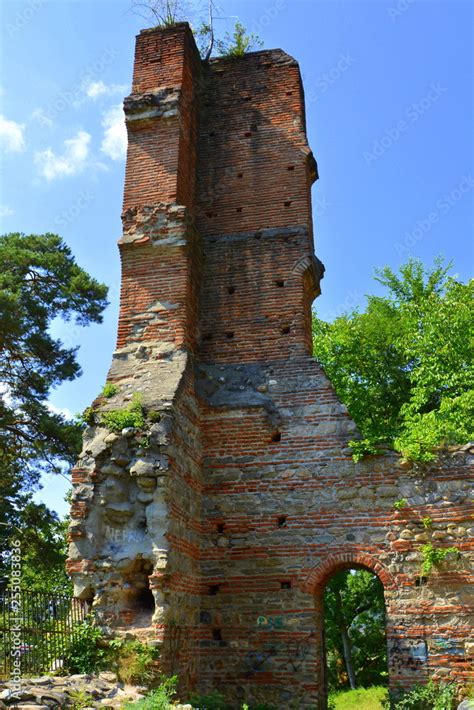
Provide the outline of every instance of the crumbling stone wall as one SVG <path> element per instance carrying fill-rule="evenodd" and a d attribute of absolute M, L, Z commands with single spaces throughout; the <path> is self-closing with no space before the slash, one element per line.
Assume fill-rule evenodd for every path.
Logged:
<path fill-rule="evenodd" d="M 94 607 L 103 624 L 136 632 L 162 644 L 164 669 L 179 673 L 184 688 L 221 689 L 235 708 L 242 701 L 265 701 L 278 707 L 325 708 L 322 594 L 329 577 L 341 568 L 360 567 L 373 571 L 384 584 L 391 686 L 404 688 L 432 674 L 467 681 L 474 644 L 469 641 L 472 577 L 469 561 L 473 531 L 470 475 L 474 450 L 466 447 L 445 453 L 430 467 L 409 468 L 392 452 L 355 464 L 346 445 L 356 429 L 311 352 L 311 303 L 318 294 L 323 267 L 313 253 L 310 188 L 318 172 L 306 139 L 303 91 L 297 62 L 280 50 L 256 52 L 239 59 L 217 59 L 203 66 L 187 25 L 143 31 L 137 39 L 132 95 L 124 101 L 129 139 L 123 217 L 121 303 L 117 347 L 108 377 L 118 387 L 111 399 L 98 398 L 74 478 L 69 566 L 78 596 L 94 598 Z M 424 580 L 420 574 L 420 546 L 426 542 L 459 548 L 462 557 L 451 556 L 440 571 Z M 102 412 L 128 406 L 139 392 L 142 426 L 111 433 L 101 422 Z M 407 505 L 396 511 L 394 501 L 406 497 Z M 421 524 L 424 516 L 433 519 L 428 529 Z"/>

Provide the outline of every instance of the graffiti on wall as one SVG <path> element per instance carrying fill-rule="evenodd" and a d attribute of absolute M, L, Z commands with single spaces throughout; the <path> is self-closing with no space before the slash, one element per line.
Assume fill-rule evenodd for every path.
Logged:
<path fill-rule="evenodd" d="M 389 664 L 393 671 L 401 671 L 408 668 L 413 669 L 419 669 L 427 663 L 428 657 L 428 650 L 426 640 L 422 639 L 404 638 L 397 638 L 388 640 Z"/>

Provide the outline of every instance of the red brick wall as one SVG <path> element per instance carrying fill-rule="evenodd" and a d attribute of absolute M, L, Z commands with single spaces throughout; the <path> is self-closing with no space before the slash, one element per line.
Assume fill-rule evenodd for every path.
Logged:
<path fill-rule="evenodd" d="M 310 153 L 304 129 L 304 106 L 301 79 L 297 62 L 279 50 L 272 52 L 255 52 L 239 60 L 213 60 L 204 76 L 204 92 L 201 103 L 200 156 L 198 169 L 199 195 L 198 227 L 203 237 L 298 225 L 305 226 L 311 231 L 310 186 Z"/>
<path fill-rule="evenodd" d="M 155 29 L 144 30 L 137 34 L 133 71 L 132 93 L 138 94 L 159 88 L 174 86 L 178 86 L 182 84 L 184 69 L 184 53 L 190 42 L 189 29 L 185 23 L 169 31 L 162 31 Z"/>
<path fill-rule="evenodd" d="M 128 148 L 124 196 L 124 210 L 138 206 L 175 202 L 189 207 L 193 204 L 196 164 L 197 105 L 193 100 L 195 89 L 193 77 L 198 80 L 200 69 L 198 53 L 188 29 L 184 25 L 173 31 L 144 31 L 137 36 L 132 97 L 164 93 L 162 104 L 164 114 L 159 118 L 127 119 Z"/>
<path fill-rule="evenodd" d="M 159 115 L 149 116 L 150 106 L 126 108 L 128 136 L 128 145 L 124 197 L 124 237 L 121 241 L 122 279 L 118 347 L 122 347 L 131 341 L 168 341 L 194 349 L 197 325 L 197 293 L 200 264 L 200 245 L 192 225 L 191 212 L 194 202 L 197 149 L 198 110 L 195 83 L 199 85 L 200 60 L 192 35 L 185 24 L 171 31 L 144 30 L 137 36 L 132 93 L 128 100 L 140 101 L 142 97 L 157 94 L 159 98 L 152 107 Z M 162 303 L 171 304 L 170 308 L 162 307 Z"/>

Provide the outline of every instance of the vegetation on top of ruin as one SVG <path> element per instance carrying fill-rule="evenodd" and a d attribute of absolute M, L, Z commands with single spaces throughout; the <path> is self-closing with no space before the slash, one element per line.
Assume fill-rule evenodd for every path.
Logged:
<path fill-rule="evenodd" d="M 114 396 L 114 395 L 118 393 L 119 389 L 117 385 L 113 383 L 107 383 L 103 386 L 101 394 L 106 398 L 110 398 Z"/>
<path fill-rule="evenodd" d="M 157 26 L 165 28 L 174 26 L 182 22 L 188 21 L 192 13 L 191 3 L 181 0 L 131 0 L 132 10 L 148 21 L 153 21 Z"/>
<path fill-rule="evenodd" d="M 217 39 L 215 43 L 218 54 L 225 57 L 242 57 L 248 52 L 252 50 L 263 46 L 263 42 L 255 33 L 248 33 L 245 27 L 238 21 L 236 21 L 232 33 L 226 32 L 222 39 Z"/>
<path fill-rule="evenodd" d="M 474 343 L 471 312 L 474 293 L 474 280 L 464 284 L 449 273 L 453 266 L 438 258 L 430 269 L 416 259 L 411 259 L 396 273 L 388 267 L 376 270 L 375 280 L 385 289 L 385 295 L 369 296 L 365 312 L 355 310 L 337 317 L 333 323 L 326 323 L 315 316 L 313 320 L 314 352 L 359 429 L 362 439 L 352 444 L 356 460 L 366 453 L 373 453 L 380 444 L 389 444 L 407 459 L 428 463 L 436 458 L 436 447 L 466 443 L 474 439 Z"/>
<path fill-rule="evenodd" d="M 217 9 L 213 0 L 207 0 L 207 15 L 205 20 L 200 13 L 195 11 L 192 3 L 181 0 L 131 0 L 133 10 L 148 21 L 155 22 L 157 27 L 166 28 L 172 27 L 184 22 L 190 22 L 202 59 L 207 62 L 212 55 L 231 58 L 238 58 L 253 50 L 263 46 L 263 41 L 254 33 L 249 33 L 243 24 L 237 19 L 231 32 L 226 31 L 222 37 L 218 35 L 215 24 L 216 20 L 223 20 L 227 18 L 215 16 Z"/>
<path fill-rule="evenodd" d="M 131 403 L 124 407 L 103 412 L 99 416 L 99 424 L 105 426 L 112 432 L 119 433 L 126 428 L 131 428 L 142 429 L 145 424 L 145 414 L 141 396 L 138 392 L 133 395 Z"/>
<path fill-rule="evenodd" d="M 76 422 L 83 428 L 87 426 L 102 426 L 115 433 L 121 433 L 123 429 L 130 428 L 140 430 L 144 428 L 147 420 L 152 424 L 161 421 L 161 415 L 158 410 L 146 408 L 143 404 L 143 398 L 141 392 L 135 392 L 132 396 L 131 402 L 121 407 L 111 409 L 101 412 L 92 406 L 87 407 L 84 411 L 76 416 Z M 106 384 L 102 390 L 101 395 L 107 399 L 112 397 L 120 391 L 115 384 Z M 141 439 L 149 447 L 149 438 L 146 436 Z"/>

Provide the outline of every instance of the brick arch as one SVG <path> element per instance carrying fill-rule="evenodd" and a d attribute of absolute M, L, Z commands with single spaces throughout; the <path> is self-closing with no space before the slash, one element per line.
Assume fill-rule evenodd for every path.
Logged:
<path fill-rule="evenodd" d="M 309 299 L 309 308 L 314 299 L 321 293 L 320 282 L 323 277 L 325 269 L 323 264 L 313 255 L 306 255 L 295 262 L 292 267 L 290 273 L 290 278 L 299 278 L 303 280 L 305 294 Z"/>
<path fill-rule="evenodd" d="M 312 569 L 304 580 L 301 586 L 302 591 L 313 594 L 323 590 L 325 585 L 331 576 L 337 572 L 346 569 L 354 568 L 365 569 L 375 574 L 380 580 L 383 585 L 384 589 L 390 589 L 395 587 L 395 581 L 392 575 L 382 563 L 373 555 L 357 551 L 351 551 L 332 555 L 323 560 Z"/>
<path fill-rule="evenodd" d="M 303 257 L 296 261 L 291 270 L 292 274 L 298 274 L 303 275 L 305 271 L 313 267 L 313 261 L 312 256 L 308 255 Z"/>

